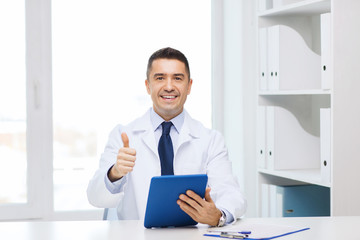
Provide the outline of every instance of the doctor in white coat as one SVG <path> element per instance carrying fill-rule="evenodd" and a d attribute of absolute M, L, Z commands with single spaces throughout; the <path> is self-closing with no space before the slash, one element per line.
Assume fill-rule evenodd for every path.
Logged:
<path fill-rule="evenodd" d="M 89 202 L 96 207 L 107 208 L 117 208 L 118 219 L 144 219 L 148 191 L 151 177 L 161 175 L 161 168 L 158 150 L 158 144 L 162 131 L 161 123 L 171 121 L 172 125 L 170 131 L 173 147 L 173 171 L 175 175 L 190 174 L 208 174 L 208 187 L 203 199 L 191 191 L 181 194 L 177 202 L 180 208 L 196 221 L 213 226 L 220 226 L 234 221 L 245 213 L 246 202 L 240 191 L 237 181 L 232 174 L 232 170 L 224 140 L 219 132 L 206 128 L 199 122 L 191 118 L 184 108 L 185 101 L 191 90 L 192 82 L 187 58 L 180 51 L 170 48 L 165 48 L 157 51 L 149 59 L 147 71 L 146 88 L 153 101 L 153 107 L 142 116 L 126 126 L 118 125 L 113 130 L 100 160 L 100 166 L 89 183 L 87 192 Z"/>

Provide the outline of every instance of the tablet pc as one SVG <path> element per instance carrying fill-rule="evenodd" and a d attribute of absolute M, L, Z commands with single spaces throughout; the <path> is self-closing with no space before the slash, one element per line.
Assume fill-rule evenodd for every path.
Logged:
<path fill-rule="evenodd" d="M 190 216 L 183 212 L 177 203 L 180 195 L 188 190 L 192 190 L 204 199 L 207 182 L 207 174 L 197 174 L 195 175 L 169 175 L 153 177 L 151 180 L 148 197 L 144 222 L 144 226 L 147 228 L 156 227 L 161 227 L 194 225 L 198 224 Z"/>

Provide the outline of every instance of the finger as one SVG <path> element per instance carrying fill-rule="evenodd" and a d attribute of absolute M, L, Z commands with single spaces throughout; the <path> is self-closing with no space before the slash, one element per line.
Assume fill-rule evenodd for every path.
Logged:
<path fill-rule="evenodd" d="M 121 135 L 122 140 L 123 144 L 124 149 L 125 148 L 128 148 L 129 146 L 129 139 L 126 133 L 124 131 Z"/>
<path fill-rule="evenodd" d="M 204 201 L 199 195 L 194 192 L 190 190 L 187 190 L 186 193 L 189 197 L 195 200 L 200 206 L 204 206 Z"/>
<path fill-rule="evenodd" d="M 128 167 L 134 167 L 135 163 L 135 161 L 120 160 L 118 162 L 119 167 L 123 166 Z"/>
<path fill-rule="evenodd" d="M 186 203 L 190 206 L 197 211 L 201 211 L 202 206 L 196 201 L 192 198 L 191 198 L 184 194 L 182 194 L 179 196 L 180 200 L 181 200 Z"/>
<path fill-rule="evenodd" d="M 133 171 L 133 167 L 121 166 L 119 170 L 124 173 L 126 174 L 132 171 Z"/>
<path fill-rule="evenodd" d="M 211 188 L 207 187 L 209 188 L 206 188 L 205 195 L 205 200 L 208 202 L 213 202 L 213 201 L 210 195 Z"/>
<path fill-rule="evenodd" d="M 178 200 L 177 203 L 181 209 L 193 219 L 193 220 L 198 221 L 197 214 L 198 214 L 196 210 L 190 206 L 185 202 L 181 200 Z"/>
<path fill-rule="evenodd" d="M 118 157 L 116 158 L 121 159 L 123 159 L 135 161 L 136 157 L 136 151 L 134 149 L 128 148 L 121 148 L 120 150 L 119 148 Z"/>

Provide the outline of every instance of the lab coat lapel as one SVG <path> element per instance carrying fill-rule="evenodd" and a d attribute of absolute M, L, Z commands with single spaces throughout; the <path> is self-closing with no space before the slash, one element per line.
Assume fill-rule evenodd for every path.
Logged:
<path fill-rule="evenodd" d="M 142 139 L 145 144 L 145 146 L 146 144 L 148 148 L 149 147 L 156 156 L 158 156 L 158 152 L 156 146 L 154 132 L 150 131 L 152 130 L 147 130 L 144 134 Z"/>
<path fill-rule="evenodd" d="M 143 132 L 142 137 L 141 136 L 143 143 L 156 155 L 154 156 L 158 156 L 158 153 L 155 141 L 154 131 L 153 131 L 150 118 L 150 110 L 143 115 L 143 117 L 139 118 L 137 122 L 135 123 L 134 128 L 134 132 Z"/>
<path fill-rule="evenodd" d="M 185 113 L 185 116 L 183 125 L 179 135 L 177 147 L 175 150 L 174 154 L 175 158 L 178 151 L 181 147 L 184 144 L 190 141 L 195 138 L 199 138 L 199 132 L 197 128 L 195 126 L 193 122 L 194 121 L 186 111 L 184 109 Z"/>

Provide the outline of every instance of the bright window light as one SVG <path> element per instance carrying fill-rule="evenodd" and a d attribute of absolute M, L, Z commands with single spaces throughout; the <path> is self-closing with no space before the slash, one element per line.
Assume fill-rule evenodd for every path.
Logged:
<path fill-rule="evenodd" d="M 27 190 L 26 181 L 27 177 L 26 136 L 26 95 L 25 64 L 25 1 L 14 0 L 12 1 L 0 1 L 0 27 L 1 31 L 0 44 L 0 190 L 0 205 L 4 204 L 23 203 L 27 202 Z"/>
<path fill-rule="evenodd" d="M 173 47 L 183 52 L 189 60 L 193 83 L 192 91 L 185 106 L 192 117 L 201 121 L 207 128 L 211 126 L 211 0 L 138 0 L 134 1 L 122 0 L 52 0 L 53 59 L 53 97 L 54 145 L 54 198 L 55 210 L 60 211 L 92 209 L 86 198 L 86 190 L 88 182 L 97 168 L 101 154 L 104 148 L 111 129 L 120 123 L 125 124 L 142 115 L 152 106 L 151 98 L 146 91 L 145 84 L 147 59 L 155 51 L 164 47 Z"/>

